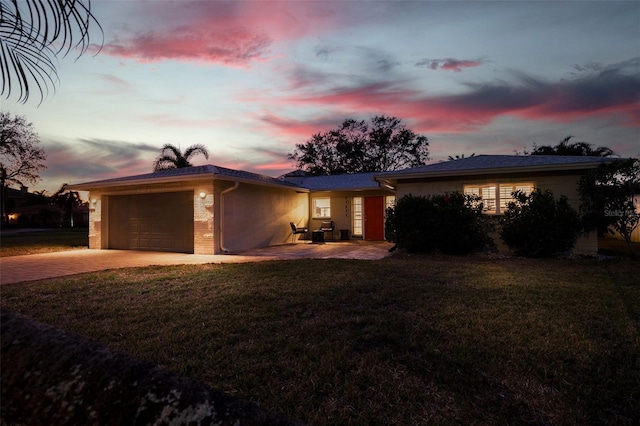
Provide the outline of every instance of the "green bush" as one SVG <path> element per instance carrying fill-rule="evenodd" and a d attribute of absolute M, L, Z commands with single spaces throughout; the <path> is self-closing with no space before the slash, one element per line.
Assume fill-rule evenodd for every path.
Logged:
<path fill-rule="evenodd" d="M 396 243 L 397 247 L 405 249 L 411 252 L 427 252 L 438 250 L 447 254 L 468 253 L 494 244 L 487 234 L 485 217 L 482 213 L 482 205 L 477 197 L 455 192 L 442 195 L 435 195 L 426 197 L 408 195 L 401 198 L 394 208 L 388 209 L 385 227 L 387 234 L 387 239 Z"/>
<path fill-rule="evenodd" d="M 520 191 L 513 192 L 515 202 L 510 202 L 501 221 L 501 236 L 505 243 L 519 255 L 530 257 L 549 257 L 564 253 L 572 249 L 581 231 L 581 224 L 579 215 L 568 203 L 567 198 L 563 196 L 556 200 L 551 190 L 542 191 L 538 189 L 528 195 Z"/>

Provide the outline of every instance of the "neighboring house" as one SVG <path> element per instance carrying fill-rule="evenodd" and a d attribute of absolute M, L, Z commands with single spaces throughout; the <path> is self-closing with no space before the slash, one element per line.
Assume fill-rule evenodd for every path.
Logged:
<path fill-rule="evenodd" d="M 406 195 L 423 196 L 458 191 L 482 196 L 486 214 L 498 216 L 504 212 L 508 202 L 512 200 L 511 193 L 517 189 L 528 193 L 535 189 L 551 189 L 556 197 L 563 195 L 567 197 L 571 206 L 578 210 L 580 202 L 578 191 L 578 181 L 585 172 L 596 167 L 603 162 L 614 161 L 614 158 L 570 156 L 518 156 L 496 155 L 480 155 L 398 171 L 375 174 L 375 179 L 383 186 L 395 191 L 398 199 Z M 597 255 L 597 234 L 593 232 L 579 238 L 574 248 L 575 254 Z M 493 240 L 502 248 L 500 239 L 495 234 Z"/>
<path fill-rule="evenodd" d="M 67 224 L 69 218 L 65 218 L 65 212 L 58 206 L 52 205 L 49 197 L 35 193 L 30 193 L 27 187 L 23 187 L 19 190 L 11 188 L 7 188 L 7 218 L 9 226 L 26 227 L 59 227 Z M 80 206 L 75 208 L 74 213 L 74 222 L 75 226 L 83 227 L 88 225 L 89 213 L 87 206 Z"/>
<path fill-rule="evenodd" d="M 383 239 L 384 215 L 386 196 L 393 196 L 393 192 L 379 187 L 371 174 L 313 177 L 297 176 L 277 178 L 210 165 L 160 171 L 155 173 L 70 185 L 70 190 L 89 191 L 90 208 L 89 247 L 96 249 L 124 249 L 170 251 L 203 254 L 217 254 L 286 243 L 291 240 L 292 233 L 289 223 L 293 222 L 300 227 L 318 228 L 323 220 L 334 222 L 334 233 L 326 237 L 340 238 L 341 230 L 348 230 L 351 238 Z"/>

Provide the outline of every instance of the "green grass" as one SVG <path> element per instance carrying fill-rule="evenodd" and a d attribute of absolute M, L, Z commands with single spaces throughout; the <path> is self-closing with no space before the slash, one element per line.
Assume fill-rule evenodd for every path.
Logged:
<path fill-rule="evenodd" d="M 88 337 L 181 374 L 201 380 L 232 395 L 258 402 L 265 408 L 314 425 L 371 424 L 638 424 L 640 413 L 640 264 L 628 261 L 509 259 L 490 259 L 482 257 L 398 256 L 380 261 L 314 260 L 125 269 L 2 287 L 1 307 L 21 312 L 33 318 Z"/>
<path fill-rule="evenodd" d="M 24 232 L 12 233 L 3 233 L 0 239 L 0 257 L 44 253 L 85 248 L 88 248 L 88 228 L 56 228 L 40 231 L 33 231 L 25 230 Z"/>

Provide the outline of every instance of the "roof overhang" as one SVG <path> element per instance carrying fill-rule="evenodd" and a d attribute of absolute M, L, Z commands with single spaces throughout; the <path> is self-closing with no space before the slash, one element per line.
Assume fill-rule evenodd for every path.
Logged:
<path fill-rule="evenodd" d="M 546 173 L 573 171 L 584 171 L 596 168 L 603 163 L 602 159 L 591 162 L 586 162 L 562 164 L 552 164 L 523 166 L 501 167 L 459 170 L 435 171 L 418 171 L 412 172 L 409 170 L 402 172 L 395 173 L 391 172 L 373 176 L 379 185 L 388 188 L 396 188 L 399 181 L 406 180 L 426 180 L 438 178 L 474 176 L 481 176 L 501 174 Z M 617 158 L 612 158 L 611 161 L 617 160 Z"/>
<path fill-rule="evenodd" d="M 305 188 L 291 186 L 240 177 L 231 176 L 224 174 L 205 172 L 207 173 L 192 174 L 176 176 L 144 177 L 120 178 L 67 185 L 67 189 L 78 191 L 95 191 L 119 187 L 128 187 L 144 185 L 158 185 L 170 183 L 174 183 L 204 180 L 220 180 L 232 182 L 237 182 L 283 189 L 287 189 L 302 193 L 306 193 L 310 191 Z"/>

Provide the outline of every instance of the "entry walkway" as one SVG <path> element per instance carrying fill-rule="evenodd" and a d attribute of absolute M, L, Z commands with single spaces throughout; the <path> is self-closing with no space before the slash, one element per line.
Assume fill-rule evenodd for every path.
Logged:
<path fill-rule="evenodd" d="M 158 265 L 171 265 L 217 263 L 238 263 L 285 259 L 318 258 L 334 258 L 375 260 L 387 256 L 391 244 L 384 242 L 351 241 L 319 244 L 304 243 L 288 244 L 247 251 L 238 254 L 216 255 L 200 255 L 176 253 L 153 252 L 122 250 L 93 250 L 89 249 L 7 257 L 0 258 L 0 281 L 2 285 L 112 269 Z"/>

